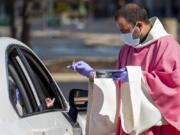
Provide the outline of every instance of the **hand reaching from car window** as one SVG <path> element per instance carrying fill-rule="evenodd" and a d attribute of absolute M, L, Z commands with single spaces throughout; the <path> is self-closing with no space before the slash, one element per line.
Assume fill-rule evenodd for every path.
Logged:
<path fill-rule="evenodd" d="M 52 98 L 46 98 L 45 100 L 47 108 L 49 108 L 53 107 L 55 102 L 55 98 L 51 99 Z"/>

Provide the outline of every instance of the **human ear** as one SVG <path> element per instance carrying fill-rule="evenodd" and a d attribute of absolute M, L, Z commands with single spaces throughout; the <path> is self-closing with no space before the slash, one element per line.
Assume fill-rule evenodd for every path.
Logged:
<path fill-rule="evenodd" d="M 140 35 L 142 30 L 143 24 L 143 23 L 139 21 L 140 22 L 137 22 L 134 29 L 134 33 L 133 33 L 135 37 L 141 36 Z"/>

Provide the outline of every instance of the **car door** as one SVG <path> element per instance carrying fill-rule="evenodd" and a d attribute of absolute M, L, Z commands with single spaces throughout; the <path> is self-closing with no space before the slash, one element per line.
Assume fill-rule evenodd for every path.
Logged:
<path fill-rule="evenodd" d="M 71 123 L 66 118 L 63 113 L 64 113 L 68 110 L 68 106 L 66 101 L 58 86 L 42 63 L 35 55 L 34 53 L 25 47 L 15 45 L 15 46 L 12 45 L 8 52 L 8 70 L 9 94 L 10 100 L 18 116 L 17 123 L 21 128 L 24 125 L 28 125 L 23 129 L 26 134 L 35 135 L 72 135 L 73 131 Z M 55 99 L 53 106 L 47 108 L 46 98 Z"/>

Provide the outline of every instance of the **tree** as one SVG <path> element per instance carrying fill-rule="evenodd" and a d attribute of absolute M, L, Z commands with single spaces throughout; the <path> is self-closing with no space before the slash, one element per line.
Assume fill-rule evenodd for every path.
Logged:
<path fill-rule="evenodd" d="M 23 42 L 29 46 L 30 46 L 30 26 L 29 19 L 30 3 L 33 1 L 31 0 L 22 0 L 23 3 L 22 8 L 21 15 L 22 25 L 22 29 L 20 37 L 22 42 Z M 9 17 L 9 20 L 11 37 L 16 38 L 18 37 L 17 32 L 16 23 L 16 19 L 17 17 L 15 15 L 15 3 L 18 1 L 14 0 L 6 0 L 5 2 L 5 6 L 6 12 Z"/>
<path fill-rule="evenodd" d="M 31 0 L 23 0 L 22 15 L 22 28 L 21 37 L 21 41 L 28 45 L 30 45 L 30 28 L 29 17 L 29 13 L 30 7 L 29 9 L 30 1 Z"/>
<path fill-rule="evenodd" d="M 16 38 L 17 37 L 16 32 L 17 34 L 17 29 L 15 25 L 15 9 L 14 4 L 15 6 L 15 0 L 6 0 L 5 6 L 6 12 L 9 17 L 9 21 L 10 27 L 11 37 Z"/>

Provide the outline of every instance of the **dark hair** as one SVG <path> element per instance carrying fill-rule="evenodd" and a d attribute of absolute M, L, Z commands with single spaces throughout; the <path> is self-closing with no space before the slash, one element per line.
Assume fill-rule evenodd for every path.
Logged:
<path fill-rule="evenodd" d="M 149 21 L 149 17 L 148 12 L 142 4 L 134 3 L 131 3 L 127 4 L 123 6 L 116 12 L 115 17 L 116 22 L 117 20 L 120 16 L 125 18 L 126 20 L 135 25 L 137 21 L 142 21 L 148 24 L 150 23 Z"/>

